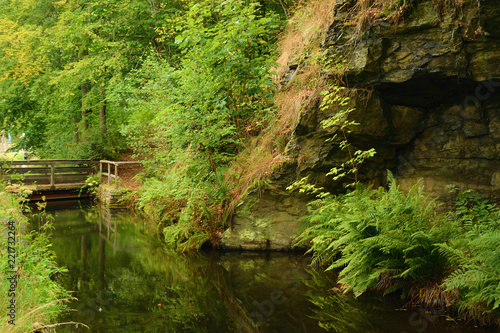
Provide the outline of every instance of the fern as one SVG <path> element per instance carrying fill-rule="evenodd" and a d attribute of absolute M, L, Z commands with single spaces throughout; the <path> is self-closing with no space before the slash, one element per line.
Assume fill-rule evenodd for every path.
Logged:
<path fill-rule="evenodd" d="M 461 309 L 466 314 L 472 314 L 476 316 L 486 317 L 494 315 L 498 316 L 500 304 L 500 257 L 498 249 L 500 248 L 500 230 L 488 230 L 479 235 L 472 233 L 465 233 L 464 238 L 458 242 L 452 243 L 452 245 L 440 244 L 441 250 L 443 253 L 449 256 L 450 260 L 455 266 L 455 270 L 448 276 L 442 285 L 448 290 L 458 289 L 461 294 Z"/>
<path fill-rule="evenodd" d="M 378 289 L 388 293 L 434 282 L 441 283 L 445 293 L 459 295 L 451 300 L 465 316 L 499 322 L 500 312 L 500 225 L 500 209 L 484 200 L 478 194 L 467 191 L 458 195 L 455 210 L 444 215 L 436 215 L 436 204 L 424 197 L 423 188 L 415 184 L 406 195 L 400 191 L 394 181 L 392 174 L 388 172 L 389 186 L 387 190 L 380 188 L 375 190 L 358 184 L 356 190 L 343 195 L 334 195 L 315 190 L 318 200 L 310 204 L 310 214 L 304 218 L 305 222 L 299 238 L 299 244 L 309 244 L 315 263 L 326 265 L 326 270 L 339 269 L 339 282 L 345 292 L 351 291 L 357 296 L 371 289 Z"/>
<path fill-rule="evenodd" d="M 225 216 L 221 214 L 223 206 L 229 199 L 229 190 L 223 182 L 223 168 L 207 176 L 204 181 L 194 181 L 187 173 L 191 170 L 181 169 L 166 175 L 161 179 L 151 178 L 146 181 L 147 186 L 141 187 L 139 199 L 139 208 L 145 211 L 153 220 L 158 221 L 158 229 L 163 233 L 165 242 L 168 247 L 182 251 L 199 249 L 205 243 L 210 240 L 213 246 L 217 245 L 218 237 L 217 233 L 227 225 Z"/>
<path fill-rule="evenodd" d="M 445 242 L 453 232 L 450 224 L 443 223 L 435 214 L 435 204 L 424 197 L 422 188 L 416 185 L 406 195 L 399 190 L 391 173 L 388 171 L 389 189 L 380 188 L 375 190 L 358 184 L 358 189 L 344 195 L 335 196 L 323 193 L 320 199 L 310 205 L 311 214 L 305 218 L 306 223 L 300 236 L 300 244 L 310 243 L 315 262 L 327 264 L 327 270 L 340 268 L 339 281 L 346 291 L 353 291 L 357 296 L 369 289 L 376 288 L 394 291 L 416 283 L 423 283 L 431 279 L 438 279 L 443 275 L 444 260 L 443 255 L 435 244 Z M 380 283 L 383 278 L 386 282 Z"/>
<path fill-rule="evenodd" d="M 500 209 L 484 200 L 482 200 L 480 195 L 469 190 L 459 194 L 457 198 L 455 211 L 449 213 L 449 219 L 454 221 L 461 228 L 460 237 L 455 238 L 446 243 L 437 244 L 442 255 L 446 256 L 451 265 L 451 272 L 444 281 L 443 286 L 447 291 L 456 290 L 460 291 L 459 310 L 466 316 L 480 318 L 484 321 L 491 321 L 500 316 L 500 251 Z"/>

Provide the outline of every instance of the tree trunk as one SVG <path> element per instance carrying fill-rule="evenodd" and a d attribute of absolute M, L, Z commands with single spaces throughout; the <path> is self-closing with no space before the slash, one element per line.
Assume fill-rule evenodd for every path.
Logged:
<path fill-rule="evenodd" d="M 101 85 L 100 89 L 101 97 L 100 108 L 99 112 L 100 124 L 100 129 L 102 138 L 105 138 L 107 133 L 106 114 L 107 101 L 106 100 L 103 86 Z"/>
<path fill-rule="evenodd" d="M 86 133 L 88 129 L 88 124 L 86 116 L 87 116 L 87 113 L 90 113 L 90 110 L 86 109 L 85 96 L 89 93 L 90 89 L 90 87 L 85 83 L 84 82 L 81 86 L 82 95 L 81 108 L 81 118 L 83 129 L 82 138 L 84 138 Z"/>
<path fill-rule="evenodd" d="M 90 83 L 86 81 L 85 81 L 81 83 L 82 98 L 81 103 L 81 116 L 83 131 L 81 137 L 82 140 L 85 140 L 87 131 L 88 131 L 88 123 L 86 117 L 87 113 L 88 113 L 92 112 L 90 111 L 92 110 L 86 109 L 86 105 L 85 100 L 86 96 L 90 91 Z M 86 50 L 82 50 L 80 56 L 82 59 L 86 57 L 88 55 L 88 51 Z"/>
<path fill-rule="evenodd" d="M 74 125 L 74 129 L 73 133 L 74 141 L 75 143 L 80 141 L 79 136 L 78 127 L 78 123 L 77 118 L 73 118 L 72 120 Z"/>

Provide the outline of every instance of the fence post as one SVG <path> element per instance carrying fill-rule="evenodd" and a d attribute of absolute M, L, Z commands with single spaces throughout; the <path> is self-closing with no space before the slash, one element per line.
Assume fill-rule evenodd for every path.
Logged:
<path fill-rule="evenodd" d="M 102 172 L 102 160 L 100 160 L 99 167 L 100 179 L 101 184 L 102 182 L 103 177 Z"/>
<path fill-rule="evenodd" d="M 110 170 L 111 172 L 110 164 L 111 163 L 107 162 L 108 168 L 108 186 L 112 185 L 111 184 L 111 177 Z"/>
<path fill-rule="evenodd" d="M 117 163 L 113 164 L 115 165 L 115 188 L 118 189 L 118 180 L 119 182 L 118 173 L 118 165 Z"/>
<path fill-rule="evenodd" d="M 55 170 L 55 164 L 53 163 L 50 164 L 51 169 L 50 182 L 51 190 L 55 190 L 55 174 L 54 176 Z"/>

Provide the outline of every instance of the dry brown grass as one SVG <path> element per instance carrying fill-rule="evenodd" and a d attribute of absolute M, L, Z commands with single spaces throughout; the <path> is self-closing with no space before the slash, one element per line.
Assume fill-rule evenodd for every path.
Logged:
<path fill-rule="evenodd" d="M 226 181 L 232 189 L 231 194 L 231 202 L 229 205 L 230 216 L 239 198 L 253 183 L 269 176 L 287 160 L 283 155 L 288 140 L 299 115 L 304 101 L 310 94 L 309 90 L 293 87 L 290 89 L 280 93 L 275 97 L 275 105 L 277 106 L 278 120 L 267 128 L 258 136 L 251 139 L 243 151 L 239 153 L 237 158 L 232 164 L 226 175 Z"/>
<path fill-rule="evenodd" d="M 318 82 L 319 73 L 321 68 L 318 60 L 320 51 L 320 44 L 333 20 L 333 10 L 336 0 L 310 0 L 299 3 L 284 34 L 280 37 L 280 56 L 277 61 L 278 67 L 272 70 L 277 71 L 276 85 L 290 63 L 295 61 L 299 58 L 303 59 L 292 82 L 275 96 L 274 103 L 277 109 L 276 122 L 269 125 L 259 136 L 252 138 L 234 162 L 226 175 L 226 181 L 233 189 L 231 195 L 232 200 L 229 206 L 229 211 L 232 212 L 240 196 L 254 183 L 269 176 L 288 159 L 282 155 L 302 109 L 319 93 Z"/>
<path fill-rule="evenodd" d="M 360 32 L 368 26 L 375 20 L 379 19 L 388 21 L 397 24 L 402 19 L 405 14 L 411 10 L 414 0 L 408 0 L 404 1 L 398 0 L 357 0 L 356 5 L 352 8 L 355 13 L 358 34 Z M 454 10 L 461 8 L 466 4 L 467 0 L 432 0 L 432 2 L 438 15 L 443 15 L 446 11 L 451 9 Z"/>
<path fill-rule="evenodd" d="M 333 11 L 336 1 L 334 0 L 312 0 L 308 1 L 301 1 L 297 6 L 296 11 L 289 21 L 288 26 L 281 38 L 279 43 L 280 47 L 280 55 L 277 60 L 278 66 L 276 69 L 278 76 L 281 76 L 294 56 L 298 56 L 303 54 L 305 49 L 312 46 L 319 49 L 319 43 L 326 33 L 327 29 L 333 20 Z"/>
<path fill-rule="evenodd" d="M 381 19 L 396 23 L 400 20 L 409 8 L 411 1 L 403 2 L 402 3 L 396 0 L 358 0 L 353 9 L 356 14 L 356 18 L 357 32 L 359 33 L 371 24 L 375 19 Z M 435 0 L 439 2 L 443 0 Z"/>
<path fill-rule="evenodd" d="M 433 309 L 437 313 L 444 316 L 451 312 L 457 311 L 462 320 L 469 321 L 473 321 L 479 324 L 484 325 L 500 327 L 500 319 L 491 313 L 485 315 L 487 308 L 482 304 L 478 304 L 476 308 L 465 308 L 460 305 L 460 292 L 455 289 L 447 291 L 441 285 L 443 281 L 432 281 L 422 286 L 415 286 L 410 289 L 408 293 L 410 301 L 406 303 L 405 308 L 419 308 Z"/>
<path fill-rule="evenodd" d="M 422 306 L 428 308 L 440 309 L 444 309 L 448 308 L 456 303 L 458 298 L 458 291 L 455 290 L 451 291 L 445 291 L 443 287 L 440 286 L 442 282 L 432 281 L 426 285 L 422 286 L 416 286 L 411 288 L 409 292 L 410 301 L 405 305 L 408 307 L 417 307 Z"/>

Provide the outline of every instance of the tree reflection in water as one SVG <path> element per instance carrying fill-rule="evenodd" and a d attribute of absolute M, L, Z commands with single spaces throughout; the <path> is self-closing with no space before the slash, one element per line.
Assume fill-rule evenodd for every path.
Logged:
<path fill-rule="evenodd" d="M 165 250 L 155 233 L 139 216 L 130 213 L 102 211 L 92 205 L 47 208 L 54 216 L 53 247 L 60 265 L 68 267 L 68 272 L 57 279 L 68 290 L 72 290 L 79 300 L 69 304 L 75 311 L 67 313 L 60 320 L 86 323 L 94 333 L 129 332 L 284 332 L 390 332 L 416 332 L 408 313 L 394 313 L 394 307 L 382 306 L 380 302 L 359 301 L 348 295 L 340 295 L 333 291 L 335 277 L 310 267 L 309 257 L 291 253 L 251 253 L 245 252 L 181 254 Z M 425 333 L 444 332 L 470 332 L 448 324 L 447 328 L 429 326 Z M 60 326 L 57 332 L 89 332 L 85 327 Z M 31 223 L 35 228 L 42 222 L 34 216 Z"/>

